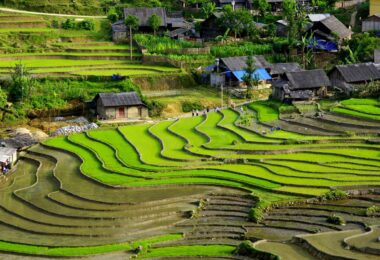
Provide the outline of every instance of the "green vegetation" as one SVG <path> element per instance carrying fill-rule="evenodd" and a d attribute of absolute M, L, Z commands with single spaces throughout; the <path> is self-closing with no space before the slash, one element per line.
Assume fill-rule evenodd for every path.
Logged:
<path fill-rule="evenodd" d="M 332 216 L 327 216 L 329 217 L 325 220 L 329 223 L 336 225 L 345 225 L 346 223 L 343 217 L 342 216 L 334 215 L 330 215 Z"/>
<path fill-rule="evenodd" d="M 206 245 L 202 246 L 196 245 L 191 246 L 184 246 L 166 247 L 150 249 L 147 253 L 141 255 L 142 258 L 151 258 L 163 256 L 170 257 L 195 257 L 199 256 L 210 257 L 220 257 L 229 256 L 233 255 L 233 252 L 235 248 L 234 246 L 222 245 Z"/>

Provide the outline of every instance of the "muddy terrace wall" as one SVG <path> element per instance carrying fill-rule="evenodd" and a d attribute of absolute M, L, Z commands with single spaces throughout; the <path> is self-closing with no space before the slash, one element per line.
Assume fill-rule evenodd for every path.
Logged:
<path fill-rule="evenodd" d="M 177 75 L 160 75 L 158 76 L 154 75 L 150 76 L 142 77 L 131 78 L 132 82 L 138 86 L 139 86 L 142 91 L 151 91 L 155 90 L 156 91 L 173 90 L 186 88 L 190 88 L 196 86 L 196 83 L 190 74 L 181 74 Z"/>

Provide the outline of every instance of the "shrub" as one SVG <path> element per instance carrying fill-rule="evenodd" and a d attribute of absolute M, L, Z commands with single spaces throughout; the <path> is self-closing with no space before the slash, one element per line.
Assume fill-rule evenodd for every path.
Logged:
<path fill-rule="evenodd" d="M 165 107 L 166 106 L 162 103 L 158 101 L 154 100 L 150 101 L 147 101 L 146 103 L 148 107 L 149 111 L 149 115 L 152 117 L 156 117 L 161 116 L 162 112 Z"/>
<path fill-rule="evenodd" d="M 54 19 L 51 24 L 51 27 L 54 28 L 58 29 L 60 26 L 59 21 L 55 19 Z"/>
<path fill-rule="evenodd" d="M 241 242 L 236 248 L 234 252 L 236 254 L 244 256 L 249 256 L 250 258 L 266 260 L 277 260 L 281 259 L 277 256 L 267 252 L 261 251 L 255 248 L 254 247 L 251 241 L 247 240 Z"/>
<path fill-rule="evenodd" d="M 63 22 L 61 27 L 66 30 L 74 29 L 76 28 L 76 24 L 74 19 L 70 18 L 68 19 Z"/>
<path fill-rule="evenodd" d="M 336 225 L 345 225 L 346 222 L 345 221 L 343 217 L 339 216 L 338 216 L 334 214 L 334 215 L 328 217 L 326 221 L 329 223 Z"/>
<path fill-rule="evenodd" d="M 365 215 L 368 216 L 374 216 L 378 214 L 379 212 L 380 214 L 380 207 L 378 206 L 373 205 L 373 206 L 367 208 L 365 212 Z"/>
<path fill-rule="evenodd" d="M 93 31 L 95 28 L 95 23 L 91 20 L 84 20 L 80 22 L 79 22 L 77 26 L 77 29 L 84 30 Z"/>
<path fill-rule="evenodd" d="M 194 110 L 203 110 L 204 108 L 204 106 L 200 103 L 198 102 L 184 101 L 182 103 L 182 111 L 186 113 L 186 112 L 190 112 Z"/>
<path fill-rule="evenodd" d="M 320 197 L 324 200 L 340 200 L 347 199 L 348 197 L 348 193 L 344 191 L 340 190 L 333 190 L 329 191 Z"/>

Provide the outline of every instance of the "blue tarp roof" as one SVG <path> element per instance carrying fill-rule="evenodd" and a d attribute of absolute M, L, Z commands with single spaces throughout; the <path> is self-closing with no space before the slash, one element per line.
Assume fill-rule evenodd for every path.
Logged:
<path fill-rule="evenodd" d="M 311 39 L 308 45 L 308 48 L 318 49 L 319 50 L 334 51 L 338 51 L 338 47 L 336 43 L 329 41 L 324 40 L 315 36 L 313 37 L 315 38 Z"/>
<path fill-rule="evenodd" d="M 263 68 L 258 68 L 260 69 L 256 69 L 254 73 L 253 72 L 252 77 L 257 79 L 258 80 L 271 80 L 272 78 L 267 71 Z M 234 71 L 232 72 L 235 77 L 241 82 L 243 81 L 243 78 L 246 73 L 247 72 L 243 70 L 241 71 Z"/>

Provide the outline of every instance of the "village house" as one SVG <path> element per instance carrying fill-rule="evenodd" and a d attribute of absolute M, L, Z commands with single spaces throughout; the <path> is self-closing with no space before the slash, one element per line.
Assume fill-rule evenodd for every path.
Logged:
<path fill-rule="evenodd" d="M 208 40 L 213 39 L 220 35 L 223 35 L 225 32 L 221 27 L 219 23 L 219 19 L 223 16 L 223 12 L 213 12 L 211 15 L 200 24 L 200 37 L 203 39 Z"/>
<path fill-rule="evenodd" d="M 349 29 L 340 21 L 334 16 L 330 14 L 327 18 L 314 22 L 310 32 L 313 33 L 317 43 L 315 47 L 317 49 L 325 49 L 329 42 L 333 43 L 337 45 L 337 47 L 344 41 L 342 40 L 350 39 L 353 32 Z M 332 48 L 328 48 L 327 50 L 332 50 Z"/>
<path fill-rule="evenodd" d="M 271 65 L 270 70 L 270 75 L 271 75 L 273 80 L 276 80 L 281 78 L 285 73 L 290 72 L 296 72 L 303 71 L 303 70 L 298 63 L 275 63 Z"/>
<path fill-rule="evenodd" d="M 93 101 L 93 102 L 96 107 L 96 112 L 97 116 L 101 119 L 133 119 L 131 120 L 139 119 L 148 118 L 148 110 L 145 104 L 141 100 L 140 96 L 135 92 L 124 92 L 122 93 L 101 93 L 97 94 Z"/>
<path fill-rule="evenodd" d="M 370 16 L 362 21 L 362 30 L 363 32 L 374 31 L 380 31 L 380 14 L 377 14 Z"/>
<path fill-rule="evenodd" d="M 137 16 L 139 23 L 139 31 L 152 31 L 149 22 L 150 17 L 155 14 L 160 17 L 161 23 L 160 28 L 167 30 L 174 30 L 180 28 L 191 28 L 191 24 L 185 21 L 185 20 L 181 15 L 176 13 L 168 14 L 165 8 L 143 8 L 138 7 L 134 8 L 124 8 L 124 18 L 112 24 L 112 33 L 113 41 L 118 42 L 127 39 L 128 31 L 125 24 L 124 19 L 130 15 Z"/>
<path fill-rule="evenodd" d="M 252 4 L 253 0 L 214 0 L 215 3 L 217 7 L 222 8 L 227 5 L 231 5 L 232 6 L 236 9 L 244 8 L 248 9 L 252 9 Z"/>
<path fill-rule="evenodd" d="M 319 98 L 327 96 L 327 89 L 331 84 L 329 78 L 323 70 L 317 69 L 319 70 L 313 70 L 293 72 L 288 72 L 283 75 L 281 79 L 277 80 L 272 83 L 273 86 L 272 97 L 283 102 L 306 101 L 310 101 Z"/>
<path fill-rule="evenodd" d="M 380 72 L 373 63 L 363 63 L 361 64 L 337 65 L 329 74 L 330 79 L 333 87 L 337 88 L 343 92 L 347 95 L 350 95 L 359 88 L 372 81 L 380 81 Z"/>
<path fill-rule="evenodd" d="M 247 56 L 240 56 L 236 57 L 232 57 L 222 58 L 218 60 L 219 64 L 215 68 L 214 72 L 210 74 L 210 82 L 212 86 L 218 86 L 222 84 L 227 86 L 236 87 L 244 87 L 244 82 L 243 78 L 246 74 L 247 60 Z M 266 61 L 265 57 L 261 55 L 256 55 L 258 56 L 253 56 L 254 65 L 256 69 L 252 76 L 254 78 L 258 80 L 260 84 L 259 88 L 268 88 L 271 86 L 267 84 L 272 78 L 268 72 L 271 68 L 271 64 Z"/>
<path fill-rule="evenodd" d="M 17 160 L 18 156 L 17 153 L 17 149 L 13 148 L 5 147 L 0 147 L 0 174 L 6 174 L 10 170 Z"/>

